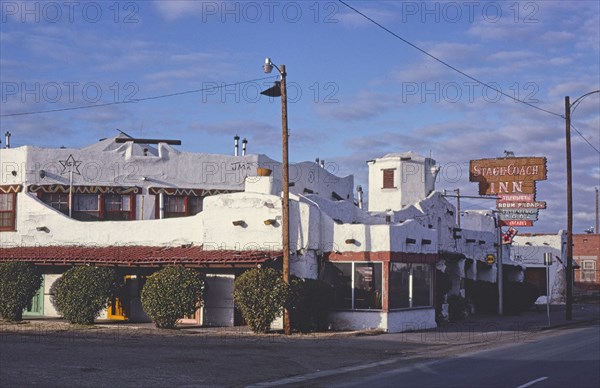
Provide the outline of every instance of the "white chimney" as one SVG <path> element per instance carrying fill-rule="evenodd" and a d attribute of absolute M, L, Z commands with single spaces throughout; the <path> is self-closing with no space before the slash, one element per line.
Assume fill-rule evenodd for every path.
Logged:
<path fill-rule="evenodd" d="M 5 134 L 5 148 L 8 149 L 10 148 L 10 140 L 11 134 L 8 130 Z"/>
<path fill-rule="evenodd" d="M 248 142 L 246 138 L 244 138 L 242 142 L 242 156 L 245 156 L 246 155 L 246 151 L 247 145 Z"/>
<path fill-rule="evenodd" d="M 239 141 L 240 137 L 237 135 L 235 135 L 234 140 L 234 156 L 238 156 L 238 151 Z"/>
<path fill-rule="evenodd" d="M 361 186 L 359 184 L 357 187 L 358 206 L 361 210 L 363 207 L 363 191 Z"/>

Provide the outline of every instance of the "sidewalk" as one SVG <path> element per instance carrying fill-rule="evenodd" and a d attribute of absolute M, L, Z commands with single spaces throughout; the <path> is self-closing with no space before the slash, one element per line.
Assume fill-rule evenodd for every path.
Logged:
<path fill-rule="evenodd" d="M 443 323 L 435 329 L 420 330 L 418 323 L 407 322 L 404 327 L 406 331 L 402 333 L 386 333 L 374 330 L 311 333 L 307 334 L 294 333 L 293 337 L 299 340 L 303 338 L 321 338 L 362 337 L 398 340 L 415 343 L 455 343 L 467 341 L 475 341 L 481 337 L 489 340 L 493 335 L 500 337 L 502 333 L 531 333 L 537 331 L 595 321 L 600 321 L 600 303 L 590 303 L 573 305 L 572 321 L 566 320 L 566 305 L 552 305 L 550 311 L 550 326 L 544 305 L 537 310 L 533 309 L 519 315 L 473 315 L 462 321 Z M 159 329 L 152 323 L 133 323 L 120 321 L 100 320 L 94 324 L 93 328 L 101 331 L 124 330 L 136 335 L 154 335 L 165 336 L 198 335 L 210 337 L 267 337 L 272 338 L 282 335 L 277 332 L 265 334 L 254 334 L 248 326 L 224 327 L 205 327 L 189 325 L 179 325 L 176 330 Z M 1 331 L 21 331 L 36 330 L 46 332 L 84 329 L 71 325 L 61 318 L 28 317 L 23 324 L 2 324 Z"/>

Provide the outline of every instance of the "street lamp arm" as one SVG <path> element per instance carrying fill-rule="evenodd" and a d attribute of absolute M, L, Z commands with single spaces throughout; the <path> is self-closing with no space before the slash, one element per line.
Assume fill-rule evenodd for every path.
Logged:
<path fill-rule="evenodd" d="M 593 94 L 600 93 L 600 90 L 596 90 L 587 93 L 581 96 L 571 103 L 569 107 L 571 113 L 573 113 L 579 103 L 586 97 Z"/>

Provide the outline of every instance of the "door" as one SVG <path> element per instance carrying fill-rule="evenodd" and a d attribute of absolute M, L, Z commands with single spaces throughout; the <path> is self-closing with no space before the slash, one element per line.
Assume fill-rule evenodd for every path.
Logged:
<path fill-rule="evenodd" d="M 44 277 L 42 277 L 42 281 L 40 287 L 35 294 L 28 305 L 23 312 L 23 316 L 43 316 L 44 312 Z"/>

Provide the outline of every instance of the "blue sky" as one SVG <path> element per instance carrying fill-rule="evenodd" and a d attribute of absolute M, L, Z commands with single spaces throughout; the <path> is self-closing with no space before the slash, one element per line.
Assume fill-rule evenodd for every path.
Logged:
<path fill-rule="evenodd" d="M 600 88 L 600 6 L 597 1 L 421 2 L 346 2 L 399 36 L 458 69 L 536 107 L 515 102 L 446 67 L 336 1 L 277 2 L 197 1 L 51 2 L 2 1 L 0 13 L 1 132 L 12 132 L 12 146 L 80 147 L 117 134 L 116 127 L 136 137 L 181 139 L 183 151 L 231 153 L 234 134 L 249 139 L 249 153 L 263 153 L 280 160 L 281 148 L 281 101 L 256 94 L 276 79 L 261 72 L 265 56 L 287 67 L 289 90 L 290 161 L 326 159 L 329 170 L 340 175 L 355 174 L 355 182 L 366 187 L 367 161 L 391 152 L 413 151 L 432 156 L 442 168 L 437 189 L 461 189 L 461 194 L 476 195 L 478 185 L 468 182 L 468 160 L 501 157 L 506 149 L 518 156 L 544 156 L 548 158 L 548 180 L 537 183 L 537 199 L 549 203 L 534 228 L 523 228 L 521 232 L 554 232 L 566 228 L 565 143 L 564 96 L 569 95 L 572 101 L 583 94 Z M 573 114 L 572 122 L 591 145 L 573 131 L 574 231 L 580 232 L 594 224 L 595 189 L 600 184 L 600 100 L 598 93 L 585 98 Z M 197 90 L 201 91 L 163 98 L 91 108 L 22 115 L 16 114 L 120 102 Z M 462 208 L 489 208 L 488 201 L 463 201 Z M 253 81 L 218 89 L 214 86 Z"/>

